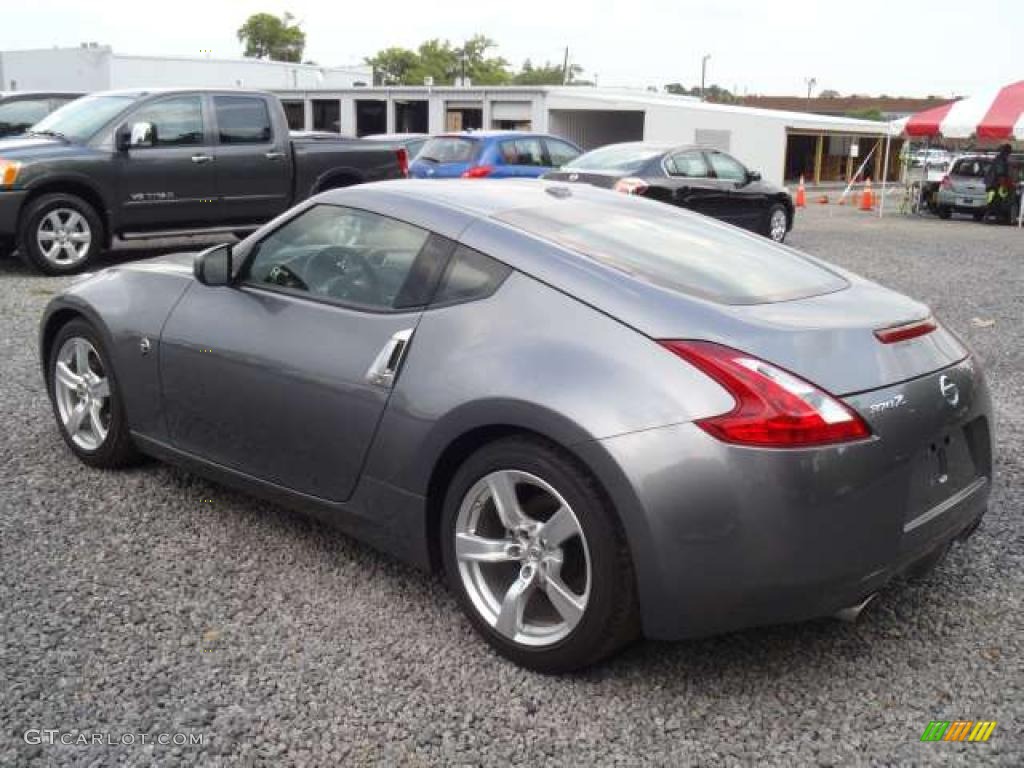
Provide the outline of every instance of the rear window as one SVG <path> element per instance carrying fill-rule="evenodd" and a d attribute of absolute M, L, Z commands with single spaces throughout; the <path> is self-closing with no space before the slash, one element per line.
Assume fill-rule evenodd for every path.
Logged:
<path fill-rule="evenodd" d="M 588 171 L 589 170 L 631 172 L 637 172 L 651 160 L 663 154 L 664 150 L 657 148 L 645 147 L 641 145 L 614 145 L 585 153 L 564 166 L 567 169 Z"/>
<path fill-rule="evenodd" d="M 478 145 L 477 140 L 455 137 L 438 137 L 428 141 L 419 154 L 417 159 L 430 161 L 438 163 L 456 163 L 471 162 L 475 157 Z"/>
<path fill-rule="evenodd" d="M 575 251 L 626 274 L 662 288 L 726 304 L 757 304 L 798 299 L 841 290 L 849 285 L 843 278 L 794 252 L 658 203 L 625 200 L 599 201 L 564 200 L 554 205 L 508 211 L 497 217 L 511 225 Z"/>
<path fill-rule="evenodd" d="M 983 178 L 990 164 L 990 160 L 985 158 L 961 158 L 955 162 L 951 171 L 951 175 L 976 178 Z"/>

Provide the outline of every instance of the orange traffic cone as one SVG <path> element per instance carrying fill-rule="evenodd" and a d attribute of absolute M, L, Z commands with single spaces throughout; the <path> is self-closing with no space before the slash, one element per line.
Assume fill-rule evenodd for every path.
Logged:
<path fill-rule="evenodd" d="M 802 208 L 806 207 L 806 191 L 805 187 L 804 176 L 800 175 L 799 183 L 796 194 L 795 205 L 798 208 Z"/>
<path fill-rule="evenodd" d="M 818 204 L 825 205 L 829 203 L 829 198 L 827 194 L 822 194 L 817 200 Z"/>
<path fill-rule="evenodd" d="M 872 211 L 874 206 L 874 198 L 870 176 L 866 181 L 866 185 L 861 199 L 861 203 L 859 209 L 863 211 Z"/>

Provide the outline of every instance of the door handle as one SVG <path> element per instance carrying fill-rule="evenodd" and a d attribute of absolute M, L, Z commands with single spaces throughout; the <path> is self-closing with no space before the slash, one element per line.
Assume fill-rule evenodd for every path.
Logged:
<path fill-rule="evenodd" d="M 389 389 L 393 385 L 395 377 L 404 357 L 414 330 L 412 327 L 395 333 L 379 352 L 366 374 L 366 379 L 369 383 Z"/>
<path fill-rule="evenodd" d="M 215 159 L 212 156 L 203 154 L 192 155 L 191 160 L 192 162 L 198 164 L 203 164 L 211 162 Z"/>
<path fill-rule="evenodd" d="M 265 157 L 270 160 L 284 159 L 285 153 L 281 151 L 269 151 L 265 153 Z"/>

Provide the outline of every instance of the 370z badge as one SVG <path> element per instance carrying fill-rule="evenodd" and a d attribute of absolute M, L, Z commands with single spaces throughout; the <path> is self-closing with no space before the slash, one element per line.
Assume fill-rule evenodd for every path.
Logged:
<path fill-rule="evenodd" d="M 905 396 L 900 393 L 888 399 L 877 403 L 869 405 L 869 411 L 873 414 L 878 414 L 886 411 L 893 410 L 901 406 L 905 403 Z"/>

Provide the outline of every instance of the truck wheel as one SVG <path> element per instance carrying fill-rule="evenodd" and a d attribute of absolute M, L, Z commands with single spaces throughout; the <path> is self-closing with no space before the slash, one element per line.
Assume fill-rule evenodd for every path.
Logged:
<path fill-rule="evenodd" d="M 104 239 L 103 224 L 93 207 L 81 198 L 70 194 L 57 193 L 44 195 L 31 202 L 23 216 L 19 234 L 20 253 L 28 262 L 46 274 L 55 275 L 71 274 L 85 269 L 99 253 Z"/>
<path fill-rule="evenodd" d="M 952 215 L 952 211 L 951 207 L 947 206 L 938 206 L 936 212 L 939 218 L 945 220 L 949 220 Z"/>

